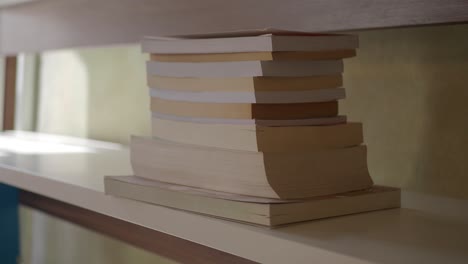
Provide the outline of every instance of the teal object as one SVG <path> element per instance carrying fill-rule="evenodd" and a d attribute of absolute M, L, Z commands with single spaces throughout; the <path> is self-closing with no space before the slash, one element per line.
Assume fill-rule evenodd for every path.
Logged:
<path fill-rule="evenodd" d="M 0 184 L 0 263 L 5 264 L 16 264 L 19 257 L 19 214 L 18 210 L 19 206 L 18 199 L 18 189 L 4 184 Z"/>

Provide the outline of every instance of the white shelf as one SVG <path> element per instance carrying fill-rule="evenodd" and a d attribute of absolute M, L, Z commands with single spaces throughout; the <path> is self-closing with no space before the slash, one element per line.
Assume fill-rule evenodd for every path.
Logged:
<path fill-rule="evenodd" d="M 410 208 L 395 209 L 334 218 L 298 224 L 273 230 L 240 224 L 143 203 L 106 196 L 103 192 L 103 175 L 126 175 L 131 174 L 128 151 L 116 144 L 34 134 L 0 133 L 0 181 L 7 184 L 61 201 L 163 232 L 236 255 L 263 263 L 466 263 L 468 259 L 468 205 L 467 201 L 431 197 L 410 193 L 403 193 L 403 204 Z"/>
<path fill-rule="evenodd" d="M 2 8 L 16 5 L 21 4 L 28 3 L 26 2 L 38 1 L 36 0 L 0 0 L 0 8 Z"/>
<path fill-rule="evenodd" d="M 0 26 L 0 53 L 7 54 L 84 46 L 138 43 L 144 35 L 173 35 L 216 32 L 262 28 L 277 28 L 304 31 L 336 31 L 423 25 L 446 23 L 468 22 L 468 0 L 382 0 L 378 1 L 360 0 L 288 0 L 244 0 L 228 1 L 206 0 L 197 1 L 187 0 L 172 1 L 160 0 L 65 0 L 39 1 L 8 7 L 0 10 L 1 21 Z"/>

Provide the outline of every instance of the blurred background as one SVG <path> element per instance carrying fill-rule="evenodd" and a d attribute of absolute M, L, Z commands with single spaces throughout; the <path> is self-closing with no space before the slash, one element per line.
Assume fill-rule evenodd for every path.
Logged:
<path fill-rule="evenodd" d="M 376 183 L 400 187 L 419 192 L 455 198 L 468 199 L 468 161 L 468 104 L 468 25 L 450 25 L 356 32 L 360 38 L 361 45 L 357 57 L 345 60 L 344 84 L 347 91 L 347 99 L 341 102 L 341 111 L 353 121 L 363 122 L 365 141 L 368 146 L 370 173 Z M 149 100 L 145 77 L 145 61 L 148 56 L 141 54 L 139 45 L 62 50 L 35 54 L 22 54 L 18 55 L 17 76 L 16 129 L 81 137 L 127 144 L 131 135 L 150 135 Z M 30 209 L 21 208 L 21 250 L 24 263 L 171 263 L 166 259 Z"/>

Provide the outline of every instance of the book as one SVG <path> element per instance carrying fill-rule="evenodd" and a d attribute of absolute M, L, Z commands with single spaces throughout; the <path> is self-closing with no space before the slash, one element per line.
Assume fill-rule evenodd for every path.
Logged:
<path fill-rule="evenodd" d="M 261 31 L 239 32 L 228 34 L 220 34 L 198 35 L 174 37 L 145 37 L 142 42 L 142 51 L 146 53 L 167 54 L 193 54 L 228 53 L 251 52 L 301 51 L 321 51 L 350 49 L 354 49 L 358 48 L 358 37 L 354 35 L 334 34 L 307 34 L 299 32 L 280 32 L 274 30 L 270 32 Z"/>
<path fill-rule="evenodd" d="M 308 91 L 316 89 L 338 88 L 343 86 L 342 75 L 336 75 L 311 76 L 303 77 L 256 77 L 222 78 L 190 78 L 168 77 L 152 75 L 148 75 L 147 80 L 149 87 L 153 88 L 192 92 L 228 91 L 235 92 L 258 92 L 291 91 Z"/>
<path fill-rule="evenodd" d="M 227 53 L 195 54 L 158 54 L 156 53 L 150 54 L 150 59 L 154 61 L 169 62 L 212 62 L 235 61 L 266 61 L 289 60 L 334 60 L 354 57 L 357 52 L 353 49 L 345 49 L 343 50 L 331 50 L 317 51 L 295 52 L 286 51 L 280 52 L 247 52 Z"/>
<path fill-rule="evenodd" d="M 152 118 L 167 120 L 186 122 L 204 124 L 218 124 L 241 125 L 249 125 L 270 126 L 310 126 L 331 125 L 342 124 L 347 122 L 347 117 L 342 115 L 331 117 L 320 118 L 298 119 L 276 120 L 248 119 L 217 118 L 190 117 L 176 116 L 152 112 Z"/>
<path fill-rule="evenodd" d="M 289 126 L 277 127 L 254 125 L 211 124 L 186 122 L 156 118 L 152 118 L 152 135 L 155 137 L 180 143 L 236 150 L 256 151 L 267 152 L 304 152 L 316 149 L 331 148 L 345 148 L 360 145 L 363 141 L 363 132 L 361 123 L 346 123 L 333 125 L 313 126 Z"/>
<path fill-rule="evenodd" d="M 152 88 L 150 91 L 150 96 L 162 99 L 169 100 L 192 102 L 211 103 L 273 103 L 277 104 L 284 103 L 305 103 L 324 102 L 340 100 L 345 98 L 345 88 L 317 89 L 309 91 L 301 91 L 257 92 L 220 92 L 216 91 L 202 92 L 194 92 L 176 91 L 165 89 L 160 89 Z"/>
<path fill-rule="evenodd" d="M 311 197 L 341 193 L 369 188 L 373 184 L 368 172 L 365 146 L 331 149 L 320 149 L 307 151 L 273 152 L 265 152 L 230 150 L 176 143 L 156 138 L 132 137 L 130 147 L 131 164 L 135 175 L 148 179 L 169 183 L 231 193 L 269 198 L 292 199 Z"/>
<path fill-rule="evenodd" d="M 246 119 L 280 120 L 295 119 L 307 119 L 321 117 L 333 117 L 338 115 L 338 101 L 312 103 L 270 104 L 234 103 L 205 103 L 168 100 L 152 97 L 150 105 L 152 113 L 153 112 L 169 115 L 186 117 L 219 118 Z"/>
<path fill-rule="evenodd" d="M 362 190 L 307 199 L 287 200 L 273 199 L 239 195 L 159 182 L 134 176 L 106 176 L 104 182 L 106 194 L 110 195 L 144 202 L 221 218 L 264 226 L 273 227 L 298 222 L 384 209 L 400 207 L 400 190 L 396 188 L 377 186 Z"/>
<path fill-rule="evenodd" d="M 147 71 L 148 75 L 166 76 L 173 77 L 243 77 L 266 76 L 311 76 L 324 75 L 341 74 L 343 70 L 343 62 L 340 60 L 321 60 L 319 61 L 249 61 L 227 62 L 206 62 L 202 63 L 180 62 L 181 63 L 149 61 L 147 63 Z"/>

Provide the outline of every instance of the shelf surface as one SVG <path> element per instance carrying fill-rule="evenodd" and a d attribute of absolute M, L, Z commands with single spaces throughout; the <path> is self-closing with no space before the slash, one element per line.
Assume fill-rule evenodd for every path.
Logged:
<path fill-rule="evenodd" d="M 468 259 L 468 201 L 434 197 L 413 193 L 403 192 L 403 208 L 386 210 L 307 222 L 276 229 L 269 229 L 241 224 L 144 203 L 107 196 L 103 193 L 103 176 L 108 175 L 132 175 L 128 150 L 117 144 L 54 136 L 20 132 L 7 132 L 0 135 L 0 182 L 119 219 L 143 226 L 261 263 L 466 263 Z"/>

